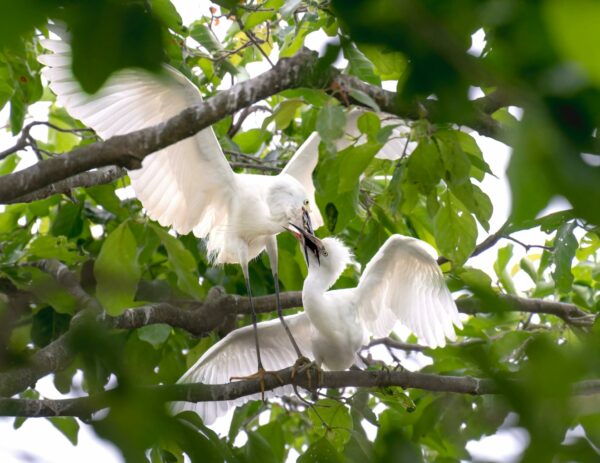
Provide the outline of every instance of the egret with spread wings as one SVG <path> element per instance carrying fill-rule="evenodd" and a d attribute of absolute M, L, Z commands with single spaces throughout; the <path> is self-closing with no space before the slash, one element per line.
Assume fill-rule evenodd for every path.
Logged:
<path fill-rule="evenodd" d="M 416 334 L 420 342 L 432 348 L 445 346 L 446 339 L 455 340 L 454 326 L 462 327 L 456 306 L 435 259 L 435 251 L 428 245 L 417 239 L 398 235 L 391 236 L 366 266 L 356 288 L 329 290 L 352 259 L 350 251 L 340 240 L 333 238 L 318 240 L 301 229 L 295 234 L 303 246 L 308 266 L 308 274 L 303 285 L 302 298 L 305 311 L 285 318 L 301 344 L 302 350 L 314 358 L 317 364 L 331 370 L 345 370 L 354 363 L 358 352 L 371 336 L 388 336 L 398 321 Z M 248 326 L 232 332 L 209 349 L 180 379 L 180 383 L 222 384 L 228 382 L 231 376 L 248 374 L 252 367 L 249 351 L 253 340 Z M 261 351 L 266 367 L 272 370 L 284 369 L 293 363 L 295 354 L 284 341 L 285 335 L 281 325 L 274 320 L 257 324 L 261 339 Z M 174 412 L 194 409 L 208 425 L 233 406 L 241 404 L 257 397 L 252 395 L 231 401 L 190 403 L 178 401 L 171 406 Z M 291 385 L 271 391 L 271 395 L 285 395 L 291 393 Z"/>
<path fill-rule="evenodd" d="M 162 225 L 171 227 L 180 234 L 194 233 L 197 237 L 205 239 L 210 260 L 216 264 L 239 263 L 242 268 L 252 309 L 253 325 L 256 321 L 249 278 L 248 263 L 266 249 L 272 269 L 276 294 L 279 295 L 278 274 L 278 258 L 276 236 L 291 224 L 318 228 L 323 222 L 314 200 L 312 173 L 318 160 L 318 138 L 312 135 L 298 150 L 279 175 L 271 176 L 234 173 L 226 159 L 213 130 L 209 127 L 188 138 L 144 158 L 141 169 L 129 171 L 132 186 L 148 215 Z M 181 73 L 167 65 L 159 75 L 136 69 L 122 70 L 114 74 L 97 94 L 89 95 L 83 91 L 72 74 L 70 45 L 65 40 L 44 40 L 43 45 L 54 53 L 40 56 L 39 61 L 45 65 L 43 72 L 61 105 L 73 116 L 92 128 L 104 139 L 161 123 L 188 107 L 203 102 L 198 89 Z M 259 376 L 264 373 L 260 355 L 258 335 L 254 336 Z M 302 355 L 289 329 L 284 327 L 298 357 Z M 278 296 L 277 305 L 281 322 L 285 325 Z M 64 31 L 57 31 L 64 37 Z"/>

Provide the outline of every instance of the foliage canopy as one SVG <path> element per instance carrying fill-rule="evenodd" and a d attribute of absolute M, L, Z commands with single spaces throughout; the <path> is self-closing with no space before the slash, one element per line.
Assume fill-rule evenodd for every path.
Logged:
<path fill-rule="evenodd" d="M 116 380 L 116 393 L 110 396 L 110 411 L 99 420 L 83 413 L 71 413 L 93 426 L 98 435 L 115 443 L 128 461 L 181 462 L 183 453 L 198 461 L 285 461 L 291 449 L 300 454 L 298 461 L 469 461 L 466 442 L 496 433 L 510 415 L 531 436 L 522 461 L 597 461 L 600 423 L 595 396 L 600 376 L 600 340 L 596 316 L 600 308 L 600 176 L 597 128 L 600 124 L 599 5 L 590 1 L 463 0 L 452 2 L 405 0 L 267 0 L 263 2 L 222 0 L 187 27 L 169 0 L 132 1 L 25 0 L 0 6 L 0 107 L 11 106 L 8 129 L 20 138 L 17 146 L 0 154 L 0 172 L 6 182 L 22 159 L 35 154 L 41 170 L 48 159 L 98 141 L 58 105 L 40 77 L 41 36 L 48 36 L 48 20 L 66 22 L 72 35 L 73 71 L 85 90 L 96 92 L 113 71 L 132 65 L 154 71 L 165 61 L 185 73 L 208 99 L 232 83 L 248 80 L 254 63 L 295 56 L 311 33 L 322 30 L 331 41 L 319 62 L 319 69 L 329 69 L 340 55 L 345 59 L 342 72 L 367 85 L 288 89 L 213 125 L 234 168 L 275 172 L 315 129 L 321 135 L 320 160 L 314 175 L 318 204 L 327 224 L 317 234 L 338 236 L 353 247 L 358 264 L 365 265 L 391 233 L 415 236 L 434 245 L 462 311 L 470 314 L 457 344 L 430 351 L 388 339 L 391 365 L 370 362 L 369 369 L 384 370 L 417 348 L 430 360 L 421 371 L 437 375 L 491 379 L 498 394 L 470 395 L 398 387 L 327 389 L 312 408 L 295 398 L 265 405 L 254 401 L 235 411 L 227 436 L 220 437 L 191 413 L 177 420 L 167 415 L 162 397 L 139 387 L 171 384 L 220 337 L 234 327 L 250 323 L 248 315 L 229 312 L 205 331 L 167 322 L 120 326 L 125 309 L 142 310 L 162 302 L 188 312 L 221 287 L 228 294 L 245 295 L 244 280 L 238 266 L 210 267 L 202 243 L 191 235 L 175 236 L 145 217 L 137 199 L 120 199 L 129 179 L 117 169 L 101 184 L 80 183 L 66 194 L 40 193 L 32 199 L 6 204 L 0 215 L 0 394 L 34 400 L 39 397 L 34 381 L 52 371 L 57 389 L 65 394 L 78 387 L 94 398 Z M 489 230 L 495 198 L 480 183 L 492 172 L 470 129 L 508 144 L 514 149 L 508 170 L 513 202 L 510 218 L 500 230 Z M 364 136 L 337 153 L 333 143 L 344 135 L 348 103 L 396 114 L 411 148 L 392 161 L 375 158 L 392 131 L 370 112 L 360 117 L 357 127 Z M 306 265 L 293 237 L 280 235 L 280 282 L 284 291 L 301 290 Z M 527 254 L 515 264 L 513 234 L 538 227 L 548 236 L 545 242 L 526 247 Z M 266 256 L 250 266 L 254 294 L 267 295 L 274 291 Z M 38 137 L 28 118 L 28 106 L 47 101 L 49 127 Z M 470 265 L 469 258 L 500 241 L 492 275 Z M 76 445 L 80 421 L 70 415 L 48 419 Z M 567 198 L 574 209 L 541 217 L 537 215 L 556 194 Z M 17 402 L 0 402 L 0 415 L 16 416 L 15 427 L 34 414 L 13 408 Z M 357 283 L 357 269 L 348 268 L 336 285 L 346 287 Z M 260 127 L 241 123 L 253 111 L 267 114 Z M 470 51 L 474 33 L 486 36 L 482 53 Z M 100 323 L 88 315 L 100 307 L 108 314 Z M 565 434 L 577 426 L 584 431 L 565 441 Z M 242 447 L 232 445 L 242 432 L 248 437 Z M 365 421 L 376 427 L 375 437 L 365 431 Z M 81 385 L 73 378 L 78 369 L 84 373 Z M 507 108 L 521 108 L 519 118 Z M 485 96 L 473 98 L 475 88 Z"/>

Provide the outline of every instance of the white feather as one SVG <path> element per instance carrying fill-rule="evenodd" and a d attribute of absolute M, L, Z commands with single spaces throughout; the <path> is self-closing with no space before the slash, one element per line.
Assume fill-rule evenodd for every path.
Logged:
<path fill-rule="evenodd" d="M 233 331 L 210 348 L 180 379 L 179 383 L 227 384 L 232 376 L 247 376 L 254 373 L 256 363 L 254 337 L 251 325 Z M 292 366 L 297 358 L 282 325 L 278 319 L 258 323 L 261 356 L 264 368 L 268 371 L 276 371 Z M 229 408 L 241 405 L 251 400 L 260 400 L 260 393 L 230 401 L 212 402 L 175 402 L 171 404 L 171 409 L 174 414 L 187 410 L 195 411 L 201 416 L 205 424 L 210 424 L 218 417 L 224 414 Z M 285 317 L 287 323 L 304 355 L 312 356 L 310 341 L 311 331 L 310 323 L 305 313 Z M 294 391 L 290 385 L 265 392 L 266 397 L 289 395 Z"/>
<path fill-rule="evenodd" d="M 430 347 L 445 346 L 445 337 L 454 338 L 453 324 L 462 329 L 456 306 L 445 284 L 443 276 L 436 261 L 435 252 L 429 245 L 417 239 L 393 234 L 366 266 L 357 287 L 360 317 L 368 330 L 376 336 L 387 336 L 394 326 L 388 318 L 385 323 L 379 323 L 386 311 L 394 314 L 395 318 L 416 334 L 419 339 Z"/>

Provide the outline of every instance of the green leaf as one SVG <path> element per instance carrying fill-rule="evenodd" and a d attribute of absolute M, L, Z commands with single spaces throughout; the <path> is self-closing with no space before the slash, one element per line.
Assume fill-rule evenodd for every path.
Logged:
<path fill-rule="evenodd" d="M 261 4 L 261 9 L 271 11 L 262 11 L 252 12 L 245 17 L 244 26 L 244 30 L 248 30 L 274 17 L 277 13 L 284 3 L 284 0 L 268 0 Z"/>
<path fill-rule="evenodd" d="M 285 460 L 285 438 L 280 423 L 273 421 L 263 426 L 259 427 L 256 431 L 268 444 L 274 457 L 274 461 L 283 463 Z"/>
<path fill-rule="evenodd" d="M 359 48 L 370 61 L 374 64 L 376 73 L 380 76 L 382 80 L 397 80 L 401 78 L 405 72 L 407 67 L 407 61 L 403 54 L 397 51 L 386 49 L 379 45 L 364 44 L 360 44 Z"/>
<path fill-rule="evenodd" d="M 81 234 L 83 227 L 83 219 L 82 215 L 83 207 L 83 203 L 74 203 L 68 202 L 62 204 L 58 210 L 57 214 L 51 225 L 50 233 L 55 236 L 65 236 L 68 238 L 73 238 Z"/>
<path fill-rule="evenodd" d="M 271 138 L 271 134 L 265 130 L 256 128 L 243 132 L 239 132 L 233 137 L 233 141 L 237 144 L 242 152 L 250 154 L 255 153 Z"/>
<path fill-rule="evenodd" d="M 339 139 L 344 135 L 346 120 L 346 116 L 342 107 L 338 105 L 328 105 L 321 108 L 317 117 L 316 128 L 322 139 L 326 141 L 333 141 Z"/>
<path fill-rule="evenodd" d="M 72 50 L 72 70 L 85 92 L 94 93 L 100 88 L 112 73 L 122 68 L 137 67 L 156 72 L 160 71 L 164 55 L 161 23 L 142 4 L 135 2 L 119 2 L 105 1 L 101 2 L 78 2 L 77 14 L 69 15 L 69 20 Z"/>
<path fill-rule="evenodd" d="M 513 254 L 513 244 L 509 244 L 504 247 L 498 249 L 497 259 L 494 263 L 494 270 L 500 282 L 507 293 L 512 294 L 516 294 L 514 283 L 507 267 Z"/>
<path fill-rule="evenodd" d="M 223 46 L 206 25 L 205 25 L 197 21 L 190 26 L 190 36 L 199 43 L 210 52 L 213 53 L 223 50 Z"/>
<path fill-rule="evenodd" d="M 366 93 L 360 90 L 356 89 L 350 89 L 348 93 L 349 96 L 354 99 L 368 107 L 377 112 L 381 111 L 380 107 L 374 99 Z"/>
<path fill-rule="evenodd" d="M 128 223 L 124 222 L 111 233 L 106 238 L 94 266 L 94 274 L 97 282 L 96 295 L 108 314 L 115 316 L 119 315 L 126 309 L 134 305 L 134 299 L 141 274 L 141 270 L 137 260 L 137 247 L 135 238 L 129 228 Z"/>
<path fill-rule="evenodd" d="M 345 445 L 350 438 L 353 428 L 353 421 L 349 410 L 344 404 L 332 399 L 325 399 L 318 401 L 315 405 L 316 411 L 312 408 L 308 409 L 308 415 L 315 426 L 319 426 L 318 433 L 323 434 L 331 443 L 337 451 L 342 452 Z M 325 422 L 330 429 L 324 427 L 321 420 Z"/>
<path fill-rule="evenodd" d="M 345 57 L 349 63 L 349 68 L 348 70 L 350 74 L 355 76 L 362 80 L 377 86 L 381 86 L 381 79 L 376 75 L 373 63 L 351 42 L 347 42 L 341 46 Z"/>
<path fill-rule="evenodd" d="M 600 4 L 596 2 L 587 0 L 573 0 L 566 2 L 559 0 L 549 0 L 543 3 L 543 11 L 553 44 L 568 60 L 576 63 L 584 69 L 589 77 L 596 85 L 600 85 L 600 49 L 595 45 L 597 40 L 596 27 L 597 22 L 600 17 Z"/>
<path fill-rule="evenodd" d="M 33 316 L 31 327 L 31 340 L 39 347 L 45 347 L 68 330 L 71 317 L 66 314 L 57 312 L 51 307 L 44 307 Z"/>
<path fill-rule="evenodd" d="M 324 20 L 319 19 L 318 15 L 309 12 L 304 14 L 296 30 L 292 30 L 287 34 L 281 47 L 281 50 L 279 56 L 281 58 L 293 56 L 303 46 L 305 37 L 311 32 L 320 28 Z"/>
<path fill-rule="evenodd" d="M 571 288 L 573 281 L 573 275 L 571 269 L 572 261 L 578 246 L 578 242 L 573 232 L 576 226 L 576 222 L 569 222 L 562 225 L 557 232 L 554 243 L 554 257 L 555 269 L 553 273 L 553 278 L 559 291 L 566 294 Z"/>
<path fill-rule="evenodd" d="M 367 111 L 360 115 L 357 121 L 357 127 L 360 132 L 372 138 L 376 137 L 378 133 L 381 128 L 381 121 L 379 117 L 373 113 Z"/>
<path fill-rule="evenodd" d="M 26 275 L 18 275 L 13 278 L 13 282 L 20 288 L 32 293 L 41 301 L 49 305 L 58 312 L 64 314 L 73 314 L 77 307 L 77 302 L 73 296 L 65 289 L 61 286 L 56 284 L 56 280 L 45 272 L 37 268 L 32 267 L 27 269 Z"/>
<path fill-rule="evenodd" d="M 148 325 L 137 329 L 137 334 L 140 340 L 144 341 L 150 344 L 155 348 L 159 348 L 169 337 L 172 330 L 170 326 L 165 324 L 155 324 L 153 325 Z"/>
<path fill-rule="evenodd" d="M 2 109 L 12 96 L 14 92 L 14 78 L 10 67 L 7 63 L 0 59 L 0 109 Z"/>
<path fill-rule="evenodd" d="M 56 429 L 57 429 L 70 441 L 72 445 L 76 446 L 78 442 L 78 437 L 79 425 L 76 419 L 72 417 L 50 417 L 48 419 Z"/>
<path fill-rule="evenodd" d="M 548 202 L 554 192 L 554 188 L 546 174 L 546 153 L 548 141 L 548 131 L 545 125 L 535 120 L 533 115 L 530 115 L 526 112 L 519 128 L 517 141 L 507 171 L 512 193 L 512 206 L 511 217 L 513 221 L 518 223 L 533 218 Z"/>
<path fill-rule="evenodd" d="M 190 251 L 186 249 L 180 241 L 169 234 L 160 227 L 154 224 L 150 224 L 151 229 L 156 233 L 167 252 L 169 257 L 169 264 L 174 270 L 177 276 L 178 286 L 182 291 L 199 300 L 204 297 L 204 291 L 199 284 L 199 279 L 196 261 Z"/>
<path fill-rule="evenodd" d="M 87 259 L 82 256 L 77 248 L 76 243 L 67 240 L 65 236 L 36 235 L 28 246 L 28 251 L 31 257 L 38 259 L 56 259 L 66 264 L 73 264 Z"/>
<path fill-rule="evenodd" d="M 230 441 L 234 441 L 239 432 L 241 427 L 252 417 L 257 418 L 259 412 L 263 406 L 262 402 L 257 400 L 258 401 L 252 401 L 236 408 L 234 412 L 230 426 L 228 435 Z"/>
<path fill-rule="evenodd" d="M 248 440 L 244 448 L 244 454 L 247 462 L 275 463 L 280 460 L 277 460 L 269 441 L 258 432 L 248 432 Z"/>
<path fill-rule="evenodd" d="M 407 165 L 407 177 L 410 182 L 416 185 L 422 194 L 427 195 L 439 182 L 443 175 L 443 166 L 441 156 L 436 144 L 431 139 L 424 139 L 423 138 L 409 158 Z"/>
<path fill-rule="evenodd" d="M 170 0 L 151 0 L 151 5 L 153 13 L 169 28 L 180 33 L 182 32 L 183 21 L 177 10 Z"/>
<path fill-rule="evenodd" d="M 16 135 L 22 130 L 27 109 L 27 105 L 23 98 L 22 92 L 18 91 L 13 94 L 13 95 L 10 101 L 11 106 L 10 109 L 10 122 L 11 134 Z"/>
<path fill-rule="evenodd" d="M 447 192 L 445 196 L 445 203 L 438 211 L 434 219 L 434 233 L 435 239 L 441 254 L 451 260 L 456 266 L 460 266 L 466 261 L 473 251 L 476 245 L 477 231 L 477 227 L 475 221 L 464 207 L 460 201 L 456 199 L 453 195 Z"/>
<path fill-rule="evenodd" d="M 297 463 L 343 463 L 344 461 L 343 457 L 326 438 L 322 438 L 317 441 L 308 447 L 305 453 L 298 458 Z"/>
<path fill-rule="evenodd" d="M 275 110 L 272 116 L 271 116 L 264 121 L 273 120 L 278 130 L 282 130 L 288 127 L 289 125 L 294 119 L 296 115 L 297 111 L 304 103 L 302 100 L 294 99 L 289 99 L 291 100 L 286 100 L 280 103 Z"/>
<path fill-rule="evenodd" d="M 286 0 L 283 5 L 279 10 L 280 15 L 285 19 L 288 19 L 292 14 L 300 5 L 302 1 L 303 0 Z"/>
<path fill-rule="evenodd" d="M 19 156 L 14 155 L 8 157 L 1 161 L 0 162 L 0 175 L 5 175 L 12 172 L 16 167 L 20 160 Z"/>
<path fill-rule="evenodd" d="M 338 193 L 344 193 L 353 191 L 357 186 L 359 178 L 381 147 L 379 143 L 372 143 L 368 142 L 357 146 L 351 146 L 343 150 L 338 153 L 340 167 L 339 174 Z"/>
<path fill-rule="evenodd" d="M 476 268 L 466 267 L 458 271 L 458 275 L 461 280 L 470 288 L 474 289 L 478 291 L 490 291 L 492 283 L 490 276 L 486 273 Z"/>

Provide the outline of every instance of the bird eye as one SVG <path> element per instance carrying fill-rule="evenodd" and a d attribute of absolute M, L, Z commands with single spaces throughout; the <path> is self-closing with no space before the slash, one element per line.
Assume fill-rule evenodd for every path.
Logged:
<path fill-rule="evenodd" d="M 310 205 L 309 204 L 309 200 L 307 199 L 305 200 L 304 200 L 303 204 L 306 206 Z"/>
<path fill-rule="evenodd" d="M 328 252 L 324 250 L 322 252 L 323 257 L 324 256 L 328 256 Z"/>

